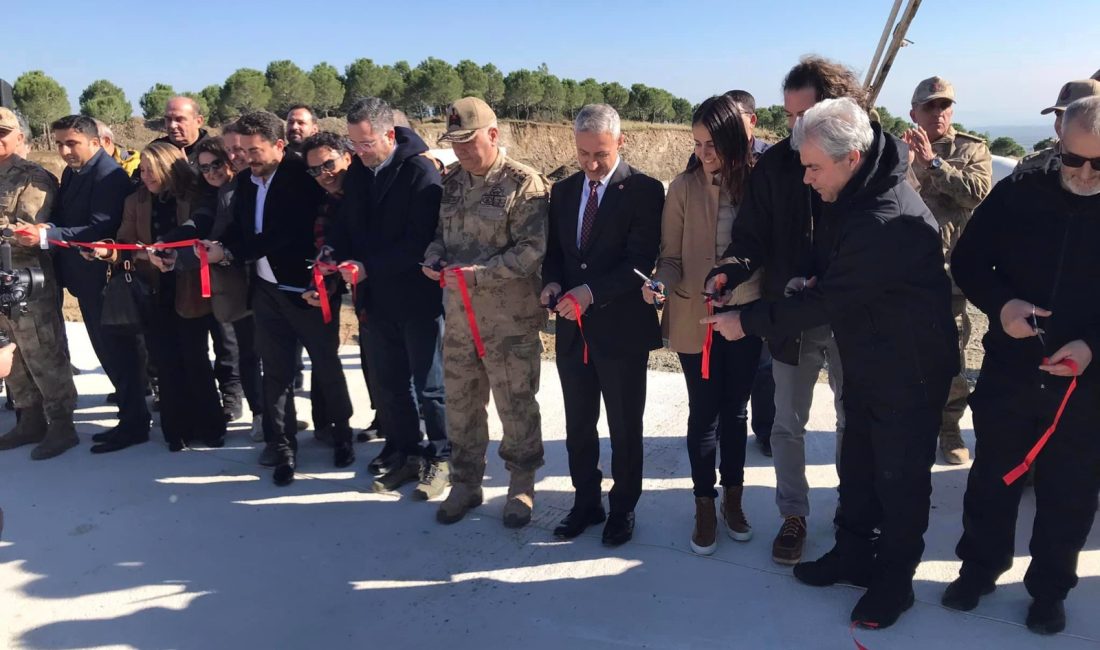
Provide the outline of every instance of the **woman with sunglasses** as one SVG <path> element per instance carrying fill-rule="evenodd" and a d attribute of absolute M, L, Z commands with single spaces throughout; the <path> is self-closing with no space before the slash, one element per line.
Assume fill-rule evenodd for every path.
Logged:
<path fill-rule="evenodd" d="M 732 226 L 748 182 L 754 155 L 739 103 L 724 95 L 705 100 L 694 113 L 692 123 L 695 159 L 670 185 L 662 217 L 662 244 L 655 275 L 659 293 L 644 285 L 642 292 L 647 302 L 664 302 L 667 288 L 667 307 L 661 323 L 670 348 L 678 353 L 688 389 L 689 403 L 687 446 L 694 487 L 696 518 L 690 546 L 696 554 L 709 555 L 717 549 L 716 482 L 715 465 L 719 451 L 723 494 L 721 510 L 728 535 L 739 542 L 751 540 L 752 532 L 741 508 L 747 436 L 747 406 L 762 347 L 761 339 L 751 336 L 731 343 L 699 323 L 709 310 L 722 311 L 752 303 L 760 297 L 760 271 L 726 297 L 704 297 L 701 292 L 706 276 L 730 242 Z"/>
<path fill-rule="evenodd" d="M 115 274 L 130 269 L 150 288 L 144 311 L 143 332 L 148 349 L 159 372 L 161 384 L 160 426 L 171 451 L 180 451 L 188 444 L 198 443 L 211 447 L 223 446 L 226 426 L 208 354 L 207 337 L 211 315 L 210 301 L 201 296 L 200 270 L 189 249 L 146 249 L 127 254 L 96 247 L 92 255 L 116 264 Z M 117 240 L 121 243 L 169 243 L 208 236 L 213 207 L 203 203 L 195 174 L 180 149 L 171 144 L 153 142 L 142 151 L 139 169 L 142 186 L 126 199 Z"/>

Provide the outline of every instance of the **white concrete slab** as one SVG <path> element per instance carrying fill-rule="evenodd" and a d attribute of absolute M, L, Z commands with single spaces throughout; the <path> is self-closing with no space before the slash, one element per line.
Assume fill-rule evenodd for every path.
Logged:
<path fill-rule="evenodd" d="M 33 463 L 24 449 L 0 453 L 0 503 L 8 518 L 0 548 L 0 646 L 11 648 L 517 648 L 852 648 L 847 619 L 860 591 L 844 587 L 814 589 L 800 585 L 770 558 L 770 543 L 779 522 L 773 502 L 774 475 L 768 460 L 749 444 L 745 509 L 758 534 L 744 545 L 724 538 L 713 558 L 696 557 L 689 549 L 693 507 L 683 435 L 687 396 L 679 374 L 651 373 L 647 417 L 646 492 L 639 507 L 635 541 L 612 551 L 600 546 L 598 529 L 571 543 L 554 542 L 549 531 L 571 504 L 558 377 L 551 363 L 543 365 L 542 403 L 547 462 L 539 481 L 535 522 L 517 533 L 499 523 L 507 476 L 491 448 L 486 505 L 460 524 L 445 528 L 434 522 L 434 505 L 371 492 L 364 467 L 381 443 L 360 444 L 354 471 L 333 471 L 328 453 L 303 432 L 299 481 L 278 490 L 255 461 L 258 451 L 246 438 L 244 421 L 236 424 L 227 448 L 170 454 L 160 440 L 102 458 L 88 455 L 90 435 L 110 425 L 111 409 L 101 405 L 107 388 L 80 326 L 69 328 L 76 364 L 89 371 L 79 376 L 81 446 L 52 461 Z M 973 615 L 952 612 L 937 605 L 941 591 L 958 569 L 954 556 L 966 469 L 937 466 L 931 529 L 917 584 L 918 604 L 892 629 L 858 635 L 871 648 L 1094 648 L 1100 645 L 1100 535 L 1094 530 L 1081 561 L 1081 584 L 1068 601 L 1069 631 L 1052 639 L 1038 638 L 1020 625 L 1029 599 L 1021 583 L 1033 504 L 1028 497 L 1022 510 L 1017 565 Z M 819 386 L 808 442 L 813 506 L 807 554 L 815 557 L 831 546 L 830 516 L 835 505 L 832 406 L 827 386 Z M 360 427 L 369 420 L 356 349 L 343 351 Z M 11 427 L 13 416 L 3 412 L 0 427 Z M 499 422 L 490 417 L 494 440 L 499 440 Z"/>

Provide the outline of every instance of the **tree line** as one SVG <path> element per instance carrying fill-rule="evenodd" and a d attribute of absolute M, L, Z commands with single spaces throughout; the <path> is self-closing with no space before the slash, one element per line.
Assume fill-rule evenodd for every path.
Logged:
<path fill-rule="evenodd" d="M 356 59 L 341 71 L 325 61 L 306 71 L 290 60 L 272 61 L 264 71 L 244 67 L 232 73 L 221 85 L 214 84 L 197 91 L 182 91 L 167 83 L 155 83 L 137 102 L 144 119 L 161 118 L 166 99 L 180 94 L 195 99 L 209 120 L 217 125 L 252 110 L 266 109 L 283 116 L 294 103 L 311 104 L 320 117 L 340 115 L 360 96 L 377 96 L 419 120 L 442 114 L 450 103 L 463 96 L 482 97 L 501 117 L 553 121 L 573 118 L 579 108 L 588 103 L 609 103 L 626 119 L 662 123 L 689 123 L 694 106 L 689 101 L 662 89 L 635 83 L 628 88 L 616 82 L 564 79 L 550 73 L 545 63 L 534 70 L 522 69 L 505 74 L 492 64 L 479 65 L 467 59 L 453 65 L 431 56 L 414 67 L 403 61 L 381 65 L 367 58 Z M 71 112 L 68 94 L 59 83 L 40 69 L 24 73 L 13 83 L 16 103 L 38 133 L 46 124 Z M 80 112 L 108 123 L 119 123 L 133 116 L 134 106 L 119 86 L 106 79 L 94 80 L 79 96 Z"/>

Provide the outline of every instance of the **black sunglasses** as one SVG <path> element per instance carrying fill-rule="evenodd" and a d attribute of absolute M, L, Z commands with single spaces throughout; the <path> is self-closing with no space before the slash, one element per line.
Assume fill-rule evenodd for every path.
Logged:
<path fill-rule="evenodd" d="M 1067 152 L 1061 152 L 1059 156 L 1063 165 L 1072 168 L 1079 168 L 1085 165 L 1086 163 L 1091 164 L 1092 169 L 1096 171 L 1100 171 L 1100 158 L 1088 158 Z"/>
<path fill-rule="evenodd" d="M 334 172 L 336 165 L 336 159 L 329 159 L 320 165 L 307 168 L 307 173 L 314 178 L 318 177 L 325 172 Z"/>
<path fill-rule="evenodd" d="M 197 164 L 197 170 L 202 174 L 206 174 L 217 170 L 226 165 L 226 161 L 222 160 L 217 160 L 207 164 Z"/>

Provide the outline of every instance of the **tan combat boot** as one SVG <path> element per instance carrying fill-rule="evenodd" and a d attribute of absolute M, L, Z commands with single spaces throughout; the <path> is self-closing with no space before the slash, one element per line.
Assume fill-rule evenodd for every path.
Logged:
<path fill-rule="evenodd" d="M 71 417 L 66 419 L 59 418 L 50 422 L 47 428 L 47 433 L 41 443 L 31 451 L 31 460 L 43 460 L 55 457 L 63 453 L 69 449 L 79 444 L 79 439 L 75 432 L 76 431 Z"/>
<path fill-rule="evenodd" d="M 18 423 L 8 432 L 0 437 L 0 450 L 7 450 L 30 444 L 42 442 L 47 433 L 47 423 L 41 404 L 36 407 L 20 409 Z"/>
<path fill-rule="evenodd" d="M 461 520 L 468 511 L 481 505 L 483 501 L 483 493 L 480 485 L 461 483 L 454 483 L 448 496 L 440 505 L 436 514 L 437 522 L 444 524 L 452 524 Z"/>
<path fill-rule="evenodd" d="M 535 475 L 534 471 L 516 471 L 511 473 L 507 501 L 503 510 L 503 524 L 509 528 L 520 528 L 530 523 L 534 502 L 534 491 Z"/>
<path fill-rule="evenodd" d="M 952 465 L 958 465 L 966 463 L 970 458 L 969 452 L 961 436 L 960 432 L 956 431 L 941 431 L 939 437 L 939 444 L 942 456 L 945 462 Z"/>
<path fill-rule="evenodd" d="M 729 536 L 736 541 L 748 541 L 752 538 L 753 532 L 744 515 L 742 507 L 743 486 L 725 486 L 722 504 L 722 513 Z"/>
<path fill-rule="evenodd" d="M 713 554 L 717 548 L 717 519 L 715 509 L 715 499 L 710 497 L 695 497 L 695 504 L 696 511 L 695 518 L 695 524 L 692 535 L 691 542 L 692 551 L 697 554 L 708 556 Z"/>

